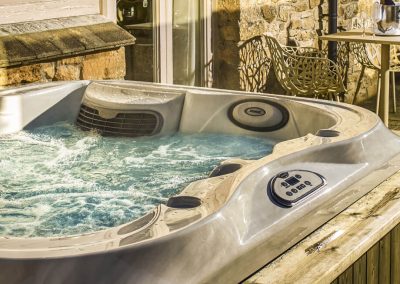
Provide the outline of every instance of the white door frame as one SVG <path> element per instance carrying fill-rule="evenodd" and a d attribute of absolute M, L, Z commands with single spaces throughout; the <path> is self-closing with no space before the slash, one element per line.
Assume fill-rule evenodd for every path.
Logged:
<path fill-rule="evenodd" d="M 100 14 L 104 16 L 110 20 L 114 22 L 116 22 L 117 10 L 117 1 L 115 0 L 99 0 L 100 4 L 99 6 L 100 8 Z"/>
<path fill-rule="evenodd" d="M 153 3 L 153 13 L 154 17 L 153 21 L 154 29 L 153 37 L 154 47 L 154 56 L 153 54 L 154 62 L 154 78 L 156 82 L 168 84 L 173 84 L 173 32 L 172 28 L 173 10 L 173 0 L 155 0 Z"/>
<path fill-rule="evenodd" d="M 200 16 L 201 20 L 201 25 L 200 29 L 201 33 L 201 37 L 200 41 L 204 43 L 202 44 L 201 59 L 201 78 L 202 86 L 207 87 L 212 87 L 213 82 L 212 81 L 213 55 L 212 50 L 213 46 L 212 45 L 212 18 L 214 7 L 213 0 L 201 0 L 201 12 Z"/>

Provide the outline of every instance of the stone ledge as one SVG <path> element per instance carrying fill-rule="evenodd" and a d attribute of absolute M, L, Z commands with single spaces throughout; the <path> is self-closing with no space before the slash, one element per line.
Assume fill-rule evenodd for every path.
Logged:
<path fill-rule="evenodd" d="M 15 34 L 9 33 L 10 34 L 0 36 L 0 67 L 7 67 L 32 64 L 50 60 L 60 59 L 64 57 L 75 56 L 94 52 L 118 48 L 122 46 L 134 44 L 136 39 L 129 33 L 112 22 L 104 22 L 80 26 L 75 26 L 58 29 L 53 29 L 35 32 L 21 33 L 21 30 Z M 26 24 L 26 30 L 30 32 L 29 24 L 37 27 L 37 23 L 32 22 Z M 67 18 L 64 18 L 65 21 L 71 21 Z"/>

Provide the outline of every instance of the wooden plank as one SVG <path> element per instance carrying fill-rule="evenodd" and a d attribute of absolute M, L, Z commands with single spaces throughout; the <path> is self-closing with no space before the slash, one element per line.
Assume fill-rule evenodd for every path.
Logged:
<path fill-rule="evenodd" d="M 356 284 L 365 284 L 367 281 L 366 268 L 367 270 L 367 256 L 368 255 L 364 254 L 353 264 L 353 283 Z"/>
<path fill-rule="evenodd" d="M 391 232 L 391 283 L 394 284 L 400 283 L 400 225 L 397 225 Z"/>
<path fill-rule="evenodd" d="M 353 279 L 353 266 L 351 266 L 343 272 L 338 278 L 338 284 L 351 284 Z"/>
<path fill-rule="evenodd" d="M 367 253 L 367 283 L 370 284 L 378 284 L 379 278 L 379 270 L 378 272 L 379 266 L 379 243 L 378 241 Z"/>
<path fill-rule="evenodd" d="M 66 17 L 83 15 L 96 14 L 100 14 L 100 4 L 99 0 L 21 0 L 17 1 L 1 0 L 0 3 L 0 24 L 13 23 L 42 20 L 47 19 Z"/>
<path fill-rule="evenodd" d="M 335 279 L 335 280 L 330 283 L 332 284 L 338 284 L 338 279 Z"/>
<path fill-rule="evenodd" d="M 389 233 L 383 237 L 379 242 L 380 251 L 379 252 L 379 283 L 382 284 L 389 284 L 390 282 L 390 233 Z"/>

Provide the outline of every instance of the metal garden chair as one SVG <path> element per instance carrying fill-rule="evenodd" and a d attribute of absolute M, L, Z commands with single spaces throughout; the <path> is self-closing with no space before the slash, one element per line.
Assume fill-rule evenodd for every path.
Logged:
<path fill-rule="evenodd" d="M 265 92 L 266 90 L 267 79 L 270 69 L 271 65 L 271 61 L 267 54 L 264 42 L 262 36 L 254 36 L 254 37 L 238 43 L 240 61 L 238 69 L 240 74 L 240 86 L 242 90 L 254 92 Z"/>
<path fill-rule="evenodd" d="M 305 96 L 320 98 L 334 99 L 339 101 L 339 95 L 346 91 L 340 72 L 338 65 L 325 57 L 325 53 L 309 47 L 297 47 L 281 46 L 275 38 L 265 35 L 266 44 L 269 50 L 275 73 L 279 82 L 288 95 Z"/>

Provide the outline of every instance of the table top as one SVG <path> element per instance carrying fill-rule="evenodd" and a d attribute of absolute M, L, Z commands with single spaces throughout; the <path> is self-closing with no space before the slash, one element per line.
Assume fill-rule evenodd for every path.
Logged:
<path fill-rule="evenodd" d="M 375 35 L 370 31 L 366 31 L 364 36 L 362 30 L 351 30 L 349 31 L 345 31 L 327 35 L 320 36 L 319 39 L 324 40 L 333 41 L 356 42 L 370 43 L 381 44 L 396 44 L 400 45 L 400 36 L 389 36 Z"/>

